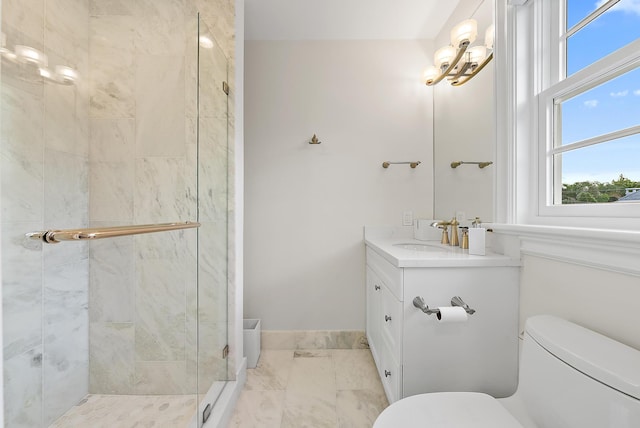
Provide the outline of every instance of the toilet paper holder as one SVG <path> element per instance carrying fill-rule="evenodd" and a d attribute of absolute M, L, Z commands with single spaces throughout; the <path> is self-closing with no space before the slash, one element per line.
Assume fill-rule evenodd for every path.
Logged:
<path fill-rule="evenodd" d="M 424 300 L 421 296 L 416 296 L 413 300 L 413 305 L 417 308 L 421 310 L 428 315 L 437 314 L 440 312 L 437 308 L 433 309 L 429 308 L 426 304 Z M 453 296 L 451 300 L 451 306 L 457 306 L 462 307 L 469 315 L 473 315 L 476 311 L 463 301 L 461 297 L 457 296 Z"/>

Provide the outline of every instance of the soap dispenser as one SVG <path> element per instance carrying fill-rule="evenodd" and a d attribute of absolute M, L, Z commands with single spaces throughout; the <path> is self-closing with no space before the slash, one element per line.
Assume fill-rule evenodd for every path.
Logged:
<path fill-rule="evenodd" d="M 481 221 L 477 216 L 472 223 L 472 228 L 469 229 L 469 238 L 468 236 L 469 244 L 469 255 L 478 255 L 485 256 L 485 241 L 486 229 L 481 227 Z"/>

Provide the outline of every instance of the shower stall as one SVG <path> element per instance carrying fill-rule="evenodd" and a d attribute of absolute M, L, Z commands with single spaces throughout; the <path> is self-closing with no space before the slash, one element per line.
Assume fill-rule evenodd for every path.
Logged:
<path fill-rule="evenodd" d="M 121 427 L 142 426 L 201 427 L 234 369 L 228 365 L 229 141 L 233 133 L 228 78 L 230 56 L 226 48 L 233 36 L 232 28 L 224 26 L 227 3 L 187 0 L 1 0 L 0 87 L 0 197 L 5 427 Z"/>

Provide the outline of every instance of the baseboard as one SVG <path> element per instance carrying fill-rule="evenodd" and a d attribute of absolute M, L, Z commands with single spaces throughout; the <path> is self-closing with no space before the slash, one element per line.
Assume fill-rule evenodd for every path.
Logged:
<path fill-rule="evenodd" d="M 307 350 L 322 349 L 368 349 L 368 342 L 364 331 L 358 330 L 308 330 L 304 331 L 282 330 L 262 330 L 261 335 L 261 348 L 266 350 L 289 349 L 303 349 Z"/>

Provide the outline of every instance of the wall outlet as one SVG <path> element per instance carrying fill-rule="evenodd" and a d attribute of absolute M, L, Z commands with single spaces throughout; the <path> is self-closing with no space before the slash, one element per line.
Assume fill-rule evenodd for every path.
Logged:
<path fill-rule="evenodd" d="M 465 222 L 467 219 L 464 211 L 456 211 L 456 212 L 455 216 L 457 221 L 460 223 Z"/>
<path fill-rule="evenodd" d="M 404 211 L 403 214 L 403 221 L 402 219 L 403 226 L 412 226 L 413 224 L 413 212 L 411 211 Z"/>

